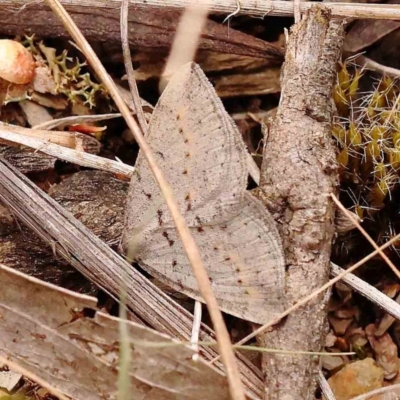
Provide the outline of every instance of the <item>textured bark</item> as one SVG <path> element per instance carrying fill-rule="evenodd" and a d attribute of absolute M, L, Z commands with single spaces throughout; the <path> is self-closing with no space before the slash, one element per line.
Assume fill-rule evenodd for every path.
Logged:
<path fill-rule="evenodd" d="M 39 172 L 45 171 L 54 168 L 56 158 L 47 155 L 42 153 L 37 152 L 34 149 L 20 148 L 14 146 L 10 146 L 0 145 L 0 156 L 3 157 L 22 172 L 22 173 Z"/>
<path fill-rule="evenodd" d="M 331 245 L 334 233 L 334 205 L 329 195 L 336 192 L 338 183 L 334 149 L 331 137 L 332 111 L 330 105 L 331 95 L 344 34 L 342 22 L 331 18 L 329 13 L 321 7 L 316 7 L 305 15 L 302 21 L 293 28 L 289 37 L 285 63 L 281 79 L 282 89 L 281 99 L 276 119 L 266 135 L 260 187 L 258 194 L 275 217 L 284 245 L 287 271 L 286 286 L 287 306 L 295 304 L 298 300 L 321 286 L 328 280 Z M 314 395 L 319 361 L 317 357 L 267 354 L 263 359 L 263 367 L 266 377 L 266 398 L 284 400 L 312 399 Z M 259 339 L 265 347 L 293 350 L 319 351 L 323 343 L 326 316 L 324 296 L 320 295 L 312 301 L 292 314 L 271 332 L 265 334 Z"/>
<path fill-rule="evenodd" d="M 82 171 L 71 176 L 59 184 L 52 187 L 49 194 L 61 205 L 83 223 L 109 245 L 115 245 L 119 242 L 124 221 L 124 215 L 125 201 L 128 184 L 114 178 L 112 174 L 99 171 Z M 55 253 L 47 244 L 28 228 L 18 223 L 9 209 L 0 204 L 0 263 L 32 276 L 68 289 L 84 293 L 91 293 L 95 292 L 95 286 L 86 279 L 75 269 Z"/>

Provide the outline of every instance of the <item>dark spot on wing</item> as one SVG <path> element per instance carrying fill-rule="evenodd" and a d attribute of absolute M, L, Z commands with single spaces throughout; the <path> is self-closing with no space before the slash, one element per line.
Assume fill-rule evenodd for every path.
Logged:
<path fill-rule="evenodd" d="M 195 219 L 198 224 L 201 224 L 201 219 L 197 216 L 196 215 Z"/>
<path fill-rule="evenodd" d="M 147 193 L 144 193 L 147 198 L 150 199 L 151 199 L 152 195 Z"/>
<path fill-rule="evenodd" d="M 178 133 L 183 134 L 183 130 L 180 126 L 179 131 L 180 132 Z"/>
<path fill-rule="evenodd" d="M 161 226 L 163 223 L 162 219 L 163 213 L 161 210 L 158 210 L 157 212 L 159 225 Z"/>
<path fill-rule="evenodd" d="M 184 141 L 185 144 L 189 142 L 188 141 L 190 140 L 186 139 Z"/>
<path fill-rule="evenodd" d="M 173 260 L 172 265 L 174 268 L 177 264 L 177 261 L 175 260 Z"/>
<path fill-rule="evenodd" d="M 237 282 L 240 284 L 242 284 L 244 282 L 240 279 L 239 278 Z"/>
<path fill-rule="evenodd" d="M 188 153 L 190 152 L 186 153 L 185 157 L 188 158 L 190 158 L 190 153 Z"/>
<path fill-rule="evenodd" d="M 213 249 L 216 251 L 218 251 L 220 249 L 217 247 L 215 245 Z"/>
<path fill-rule="evenodd" d="M 156 151 L 156 155 L 157 153 L 163 160 L 164 158 L 164 157 L 163 153 L 159 152 L 161 151 Z"/>
<path fill-rule="evenodd" d="M 211 277 L 210 278 L 209 276 L 209 280 L 212 284 L 213 280 Z"/>
<path fill-rule="evenodd" d="M 198 227 L 197 230 L 197 231 L 201 233 L 202 232 L 204 232 L 204 229 L 202 227 Z"/>
<path fill-rule="evenodd" d="M 172 247 L 174 243 L 175 242 L 171 239 L 170 239 L 168 234 L 165 230 L 162 234 L 162 236 L 166 238 L 168 242 L 170 247 Z"/>
<path fill-rule="evenodd" d="M 185 175 L 187 174 L 187 170 L 185 169 L 183 172 L 184 176 Z"/>
<path fill-rule="evenodd" d="M 231 257 L 225 257 L 225 261 L 230 261 L 231 259 Z"/>
<path fill-rule="evenodd" d="M 191 207 L 191 203 L 190 194 L 187 194 L 185 198 L 185 201 L 189 202 L 188 203 L 186 209 L 186 211 L 190 211 L 192 206 Z"/>
<path fill-rule="evenodd" d="M 240 268 L 236 268 L 236 270 L 234 270 L 238 273 L 241 272 Z"/>

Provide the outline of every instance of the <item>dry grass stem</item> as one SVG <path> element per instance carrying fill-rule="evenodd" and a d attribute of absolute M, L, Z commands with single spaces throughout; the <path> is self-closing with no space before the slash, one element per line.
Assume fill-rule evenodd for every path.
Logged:
<path fill-rule="evenodd" d="M 382 75 L 386 75 L 391 76 L 396 78 L 400 77 L 400 70 L 395 68 L 389 67 L 381 64 L 363 55 L 361 55 L 357 57 L 355 61 L 360 65 L 366 69 L 381 73 Z"/>
<path fill-rule="evenodd" d="M 319 383 L 319 385 L 326 400 L 336 400 L 335 396 L 330 387 L 329 384 L 323 374 L 322 371 L 319 371 L 318 379 Z"/>
<path fill-rule="evenodd" d="M 238 15 L 249 15 L 254 17 L 263 18 L 267 16 L 294 16 L 294 1 L 282 1 L 268 0 L 264 1 L 252 0 L 241 0 L 239 13 L 237 10 L 237 0 L 204 0 L 201 5 L 214 14 L 220 14 L 227 15 L 231 14 Z M 333 16 L 366 19 L 389 19 L 396 20 L 400 19 L 400 6 L 391 4 L 351 3 L 339 3 L 324 3 L 324 7 L 331 10 Z M 130 0 L 130 5 L 141 7 L 154 7 L 168 9 L 182 10 L 190 6 L 195 6 L 199 4 L 198 0 Z M 77 6 L 92 9 L 94 7 L 102 9 L 114 9 L 120 7 L 120 0 L 62 0 L 61 2 L 68 8 L 72 8 Z M 13 5 L 16 9 L 28 6 L 31 0 L 3 0 L 2 5 L 6 6 Z M 302 15 L 316 4 L 321 6 L 321 3 L 311 1 L 309 2 L 300 2 L 300 10 Z"/>
<path fill-rule="evenodd" d="M 75 116 L 71 116 L 52 120 L 44 122 L 38 125 L 33 126 L 32 129 L 45 130 L 50 130 L 55 128 L 59 128 L 61 129 L 66 126 L 70 125 L 86 123 L 98 122 L 122 117 L 121 113 L 112 113 L 108 114 L 87 115 Z"/>
<path fill-rule="evenodd" d="M 194 310 L 194 315 L 192 331 L 191 338 L 190 342 L 197 353 L 199 350 L 199 345 L 198 347 L 200 329 L 201 325 L 202 315 L 202 303 L 196 300 Z"/>
<path fill-rule="evenodd" d="M 207 305 L 216 334 L 222 359 L 229 384 L 232 400 L 245 400 L 244 391 L 230 338 L 217 302 L 213 293 L 207 272 L 201 259 L 200 253 L 183 217 L 171 188 L 157 164 L 152 152 L 144 138 L 140 129 L 120 94 L 114 82 L 109 75 L 95 53 L 74 22 L 58 0 L 45 0 L 66 28 L 108 90 L 110 94 L 127 123 L 149 164 L 151 170 L 164 196 L 172 217 L 197 280 L 201 294 Z"/>
<path fill-rule="evenodd" d="M 363 235 L 371 244 L 392 270 L 396 276 L 400 279 L 400 273 L 393 263 L 379 247 L 376 243 L 368 234 L 362 227 L 356 217 L 343 206 L 337 197 L 332 193 L 331 196 L 335 203 L 360 231 Z"/>
<path fill-rule="evenodd" d="M 187 7 L 184 12 L 179 23 L 171 50 L 164 69 L 160 79 L 160 91 L 164 90 L 169 80 L 180 67 L 185 64 L 194 60 L 195 55 L 201 35 L 207 20 L 208 11 L 207 7 L 201 7 L 203 0 L 199 0 L 198 4 Z"/>
<path fill-rule="evenodd" d="M 0 127 L 0 141 L 10 142 L 23 145 L 37 150 L 41 152 L 62 160 L 86 167 L 102 170 L 117 174 L 129 178 L 135 171 L 134 167 L 128 165 L 91 154 L 57 145 L 44 140 L 22 135 L 16 132 L 9 131 L 6 127 Z"/>
<path fill-rule="evenodd" d="M 348 274 L 342 278 L 343 282 L 345 283 L 358 292 L 371 301 L 376 304 L 388 313 L 400 321 L 400 305 L 395 301 L 377 289 L 365 282 L 363 280 L 352 274 Z M 344 272 L 345 270 L 336 265 L 331 262 L 331 275 L 335 277 Z"/>
<path fill-rule="evenodd" d="M 147 123 L 143 113 L 142 104 L 139 94 L 134 74 L 134 71 L 131 58 L 131 54 L 129 45 L 128 28 L 129 4 L 129 0 L 121 0 L 121 13 L 120 17 L 121 35 L 121 40 L 123 53 L 124 63 L 127 75 L 127 77 L 132 97 L 135 109 L 137 112 L 137 116 L 140 128 L 145 136 L 147 133 Z"/>

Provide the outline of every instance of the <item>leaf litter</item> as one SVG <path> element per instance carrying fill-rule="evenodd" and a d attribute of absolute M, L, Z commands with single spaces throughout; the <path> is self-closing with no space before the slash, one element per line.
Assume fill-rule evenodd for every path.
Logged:
<path fill-rule="evenodd" d="M 357 360 L 369 360 L 374 357 L 375 363 L 366 363 L 363 368 L 373 372 L 376 366 L 381 370 L 376 369 L 384 379 L 379 378 L 377 381 L 371 380 L 380 384 L 373 383 L 374 388 L 390 384 L 395 384 L 398 370 L 397 354 L 398 338 L 396 327 L 398 321 L 392 321 L 382 328 L 383 321 L 387 320 L 388 314 L 384 314 L 377 308 L 373 307 L 350 290 L 344 286 L 337 285 L 335 289 L 329 316 L 331 327 L 330 340 L 327 344 L 326 351 L 355 351 L 358 356 L 343 356 L 340 361 L 332 365 L 333 361 L 339 359 L 333 356 L 331 360 L 324 356 L 324 371 L 334 375 L 339 370 L 346 371 L 352 368 L 357 369 Z M 80 99 L 82 92 L 78 94 L 80 88 L 72 89 L 71 93 L 64 98 L 62 90 L 66 91 L 70 89 L 66 83 L 65 76 L 58 82 L 67 85 L 57 94 L 57 83 L 53 76 L 65 74 L 66 70 L 74 68 L 73 64 L 65 52 L 58 56 L 58 73 L 55 64 L 51 64 L 42 53 L 40 57 L 40 67 L 36 68 L 37 77 L 33 92 L 31 87 L 13 89 L 15 93 L 7 86 L 7 96 L 4 100 L 7 104 L 2 106 L 2 120 L 24 126 L 32 126 L 27 114 L 20 113 L 19 104 L 24 98 L 26 102 L 33 102 L 44 105 L 44 109 L 49 111 L 45 117 L 40 118 L 40 123 L 51 123 L 51 119 L 60 119 L 62 122 L 64 117 L 69 117 L 74 96 L 78 96 L 75 106 L 77 112 L 80 108 L 75 120 L 64 122 L 69 123 L 81 123 L 77 118 L 82 118 L 84 124 L 88 124 L 88 131 L 96 131 L 96 127 L 89 128 L 96 124 L 96 113 L 109 113 L 109 104 L 96 104 L 94 113 L 89 107 L 93 105 L 91 100 L 85 105 L 88 100 L 85 95 Z M 348 138 L 338 144 L 339 150 L 344 150 L 343 146 L 352 147 L 359 147 L 353 151 L 349 151 L 350 162 L 342 173 L 348 183 L 351 175 L 351 189 L 354 193 L 354 187 L 358 185 L 358 190 L 365 191 L 367 195 L 357 192 L 348 196 L 349 190 L 345 187 L 347 192 L 340 198 L 350 209 L 359 213 L 367 229 L 379 243 L 384 243 L 386 239 L 392 237 L 398 232 L 394 216 L 396 212 L 397 191 L 394 187 L 397 183 L 382 177 L 378 178 L 386 181 L 388 189 L 382 188 L 383 195 L 375 194 L 373 190 L 377 182 L 376 178 L 365 179 L 361 186 L 354 177 L 360 177 L 355 170 L 348 167 L 355 165 L 354 159 L 362 160 L 360 165 L 368 163 L 369 154 L 373 154 L 372 164 L 379 162 L 378 157 L 375 157 L 373 152 L 367 149 L 368 145 L 373 142 L 370 136 L 362 132 L 360 144 L 352 139 L 347 143 Z M 199 190 L 198 197 L 194 196 L 193 209 L 201 216 L 205 215 L 205 229 L 195 218 L 195 213 L 187 212 L 187 216 L 192 224 L 195 231 L 200 234 L 199 229 L 209 230 L 212 237 L 213 226 L 221 225 L 220 220 L 225 221 L 235 220 L 239 214 L 238 211 L 231 211 L 227 213 L 218 207 L 218 190 L 228 192 L 230 181 L 226 177 L 227 185 L 216 188 L 208 198 L 208 192 Z M 162 216 L 162 221 L 166 228 L 168 239 L 151 226 L 147 226 L 142 238 L 143 244 L 142 248 L 145 253 L 154 246 L 153 237 L 160 237 L 167 244 L 164 250 L 156 248 L 161 253 L 161 258 L 154 257 L 156 253 L 150 256 L 151 263 L 158 265 L 160 260 L 166 257 L 172 265 L 174 261 L 171 256 L 169 247 L 179 248 L 174 250 L 173 257 L 182 253 L 182 249 L 178 247 L 177 239 L 171 232 L 173 231 L 166 209 Z M 115 128 L 120 131 L 122 125 L 117 117 L 109 126 L 107 122 L 107 130 L 100 155 L 112 157 L 116 156 L 131 164 L 137 152 L 134 144 L 128 145 L 118 134 L 114 134 Z M 340 234 L 336 242 L 334 250 L 334 260 L 344 267 L 368 251 L 363 244 L 363 240 L 357 232 L 349 231 Z M 78 173 L 81 167 L 69 164 L 58 165 L 55 174 L 49 172 L 54 170 L 54 161 L 41 169 L 46 172 L 40 176 L 37 172 L 32 175 L 32 179 L 39 185 L 47 190 L 53 185 L 57 185 L 63 180 Z M 358 275 L 391 296 L 396 297 L 389 290 L 393 284 L 393 277 L 388 273 L 383 271 L 383 263 L 375 258 Z M 250 139 L 248 143 L 253 145 L 253 151 L 257 151 L 260 136 L 255 135 L 257 125 L 247 111 L 248 104 L 244 107 L 238 102 L 227 100 L 225 105 L 231 114 L 244 115 L 247 123 L 241 133 L 249 135 Z M 250 215 L 254 212 L 254 207 L 245 202 L 249 197 L 245 192 L 247 175 L 242 163 L 241 170 L 241 192 L 238 196 L 242 198 L 236 206 L 236 210 L 243 208 Z M 265 102 L 263 95 L 260 91 L 245 94 L 248 103 L 258 101 L 255 112 L 263 116 L 263 109 Z M 175 291 L 186 293 L 194 297 L 192 289 L 184 291 L 181 287 L 176 276 L 172 275 L 172 279 L 168 279 L 156 272 L 155 276 L 174 287 Z M 375 107 L 374 115 L 368 117 L 373 126 L 379 125 L 385 116 L 385 106 L 379 105 Z M 358 101 L 370 103 L 379 101 L 378 96 L 373 97 L 373 95 L 383 89 L 381 83 L 370 90 L 367 98 L 362 97 L 362 93 L 357 94 Z M 226 311 L 249 320 L 254 316 L 254 312 L 248 314 L 244 311 L 238 311 L 238 306 L 233 303 L 227 305 Z M 390 138 L 383 137 L 377 141 L 383 148 L 384 158 L 391 147 Z M 347 107 L 350 113 L 358 114 L 360 108 L 353 99 L 347 99 Z M 223 97 L 239 96 L 243 88 L 231 91 L 228 79 L 228 93 Z M 177 179 L 178 189 L 178 193 L 184 193 L 184 180 L 180 175 Z M 397 251 L 395 244 L 388 253 L 396 263 Z M 156 135 L 155 146 L 165 146 L 162 137 Z M 133 57 L 142 60 L 149 56 L 144 53 L 135 53 Z M 153 267 L 146 267 L 146 257 L 142 258 L 142 267 L 148 271 L 153 271 Z M 235 71 L 239 71 L 248 60 L 237 58 L 243 64 L 237 66 Z M 270 110 L 274 107 L 276 101 L 272 97 L 268 100 Z M 38 153 L 31 153 L 34 161 L 29 163 L 33 168 L 39 161 L 33 157 Z M 45 53 L 55 55 L 56 50 L 47 50 L 53 47 L 45 47 Z M 239 336 L 244 336 L 248 328 L 243 321 L 242 332 Z M 96 85 L 95 78 L 91 78 L 86 81 L 90 87 L 92 83 Z M 386 79 L 375 75 L 374 79 L 382 83 Z M 347 116 L 341 115 L 340 124 L 346 123 Z M 171 174 L 176 172 L 179 168 L 174 164 L 171 168 Z M 243 145 L 239 143 L 241 139 L 236 139 L 236 147 L 241 147 L 243 152 Z M 184 197 L 181 201 L 184 209 L 188 207 Z M 157 72 L 146 76 L 146 80 L 150 76 L 155 77 L 161 72 Z M 215 56 L 217 62 L 210 64 L 214 69 L 220 57 Z M 396 170 L 394 162 L 389 160 L 391 166 L 385 165 Z M 86 68 L 78 62 L 75 66 L 77 71 L 80 67 Z M 37 171 L 38 170 L 26 168 L 24 172 Z M 158 225 L 158 216 L 151 223 Z M 393 29 L 388 25 L 386 30 L 385 34 Z M 276 94 L 279 88 L 275 87 L 271 92 Z M 205 60 L 209 60 L 213 57 L 204 55 Z M 171 270 L 164 271 L 166 275 L 171 274 Z M 337 399 L 347 397 L 337 394 Z M 361 170 L 361 174 L 367 175 L 366 170 Z M 154 191 L 152 183 L 146 183 Z M 220 219 L 215 220 L 215 215 L 210 216 L 215 213 Z M 156 192 L 153 196 L 157 198 L 160 195 Z M 255 316 L 263 321 L 265 317 Z M 228 233 L 227 237 L 231 240 L 232 235 Z M 362 130 L 370 129 L 363 125 Z M 393 149 L 396 149 L 396 143 L 393 142 Z M 205 209 L 202 209 L 202 203 L 206 204 Z M 361 152 L 365 152 L 365 158 L 362 157 Z M 392 118 L 396 118 L 396 109 Z M 140 210 L 134 211 L 140 216 Z M 190 300 L 187 306 L 191 310 Z M 139 179 L 140 174 L 132 179 Z M 366 40 L 364 46 L 370 45 Z M 24 149 L 26 157 L 29 152 Z M 377 202 L 379 210 L 375 210 Z M 189 270 L 185 266 L 182 271 Z M 386 98 L 390 101 L 389 96 L 385 94 Z M 363 85 L 362 90 L 368 90 Z M 394 125 L 391 120 L 391 130 Z M 371 208 L 371 201 L 375 203 Z M 67 68 L 62 67 L 64 62 Z M 341 375 L 336 374 L 339 380 Z M 236 128 L 234 134 L 238 135 Z M 333 136 L 337 138 L 336 131 Z M 158 119 L 156 114 L 153 119 Z M 45 157 L 40 153 L 40 158 Z M 180 260 L 185 256 L 180 255 Z M 154 102 L 154 98 L 148 98 Z M 162 264 L 159 268 L 165 268 Z M 221 294 L 226 298 L 227 294 Z M 159 130 L 156 134 L 161 135 Z M 145 171 L 141 174 L 146 176 Z M 75 216 L 80 217 L 78 212 Z M 213 74 L 211 69 L 211 80 Z M 19 154 L 22 150 L 18 148 Z M 377 35 L 384 35 L 378 32 Z M 145 205 L 146 202 L 139 202 Z M 377 328 L 380 330 L 377 335 Z M 165 127 L 161 123 L 159 126 Z M 360 128 L 356 124 L 356 129 Z M 201 196 L 206 196 L 205 200 Z M 82 197 L 82 202 L 86 201 Z M 231 210 L 235 210 L 234 205 Z M 159 236 L 155 236 L 156 231 Z M 169 245 L 173 241 L 173 246 Z M 205 247 L 209 243 L 204 243 Z M 231 308 L 235 308 L 232 313 Z M 328 380 L 331 384 L 333 380 Z M 141 60 L 143 69 L 144 64 Z M 393 103 L 389 104 L 393 107 Z"/>

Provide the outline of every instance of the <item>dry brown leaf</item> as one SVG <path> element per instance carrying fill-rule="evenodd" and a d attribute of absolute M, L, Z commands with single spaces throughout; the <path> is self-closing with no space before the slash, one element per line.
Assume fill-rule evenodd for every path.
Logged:
<path fill-rule="evenodd" d="M 96 299 L 88 296 L 80 295 L 39 281 L 0 265 L 0 313 L 2 322 L 0 326 L 1 348 L 0 353 L 43 379 L 73 399 L 116 399 L 117 387 L 119 340 L 119 319 L 99 312 L 92 318 L 83 316 L 82 312 L 84 308 L 96 309 Z M 226 378 L 201 360 L 193 361 L 192 356 L 195 352 L 188 346 L 150 346 L 155 342 L 166 342 L 173 343 L 172 339 L 147 328 L 131 322 L 127 325 L 129 329 L 129 339 L 133 342 L 130 372 L 131 383 L 130 398 L 146 400 L 166 399 L 229 399 L 229 394 Z"/>
<path fill-rule="evenodd" d="M 36 103 L 29 100 L 19 102 L 19 106 L 20 106 L 30 126 L 33 127 L 53 120 L 53 118 L 49 112 L 46 108 Z"/>
<path fill-rule="evenodd" d="M 379 337 L 375 336 L 376 328 L 374 324 L 369 324 L 365 329 L 370 344 L 375 353 L 377 363 L 382 367 L 385 372 L 385 379 L 389 380 L 394 378 L 397 374 L 399 370 L 400 365 L 400 361 L 398 357 L 398 350 L 391 337 L 388 333 L 385 333 Z"/>
<path fill-rule="evenodd" d="M 336 318 L 330 315 L 328 318 L 330 324 L 333 328 L 336 334 L 339 335 L 344 335 L 347 330 L 350 326 L 353 320 L 352 318 L 348 319 L 344 319 Z"/>
<path fill-rule="evenodd" d="M 33 92 L 31 98 L 33 101 L 43 106 L 57 110 L 65 110 L 68 106 L 68 100 L 64 97 L 62 95 L 56 96 L 48 94 L 42 94 L 37 92 Z"/>
<path fill-rule="evenodd" d="M 344 44 L 343 51 L 347 52 L 351 54 L 355 54 L 370 46 L 387 35 L 400 27 L 400 22 L 393 20 L 357 20 L 352 26 L 346 36 Z"/>

